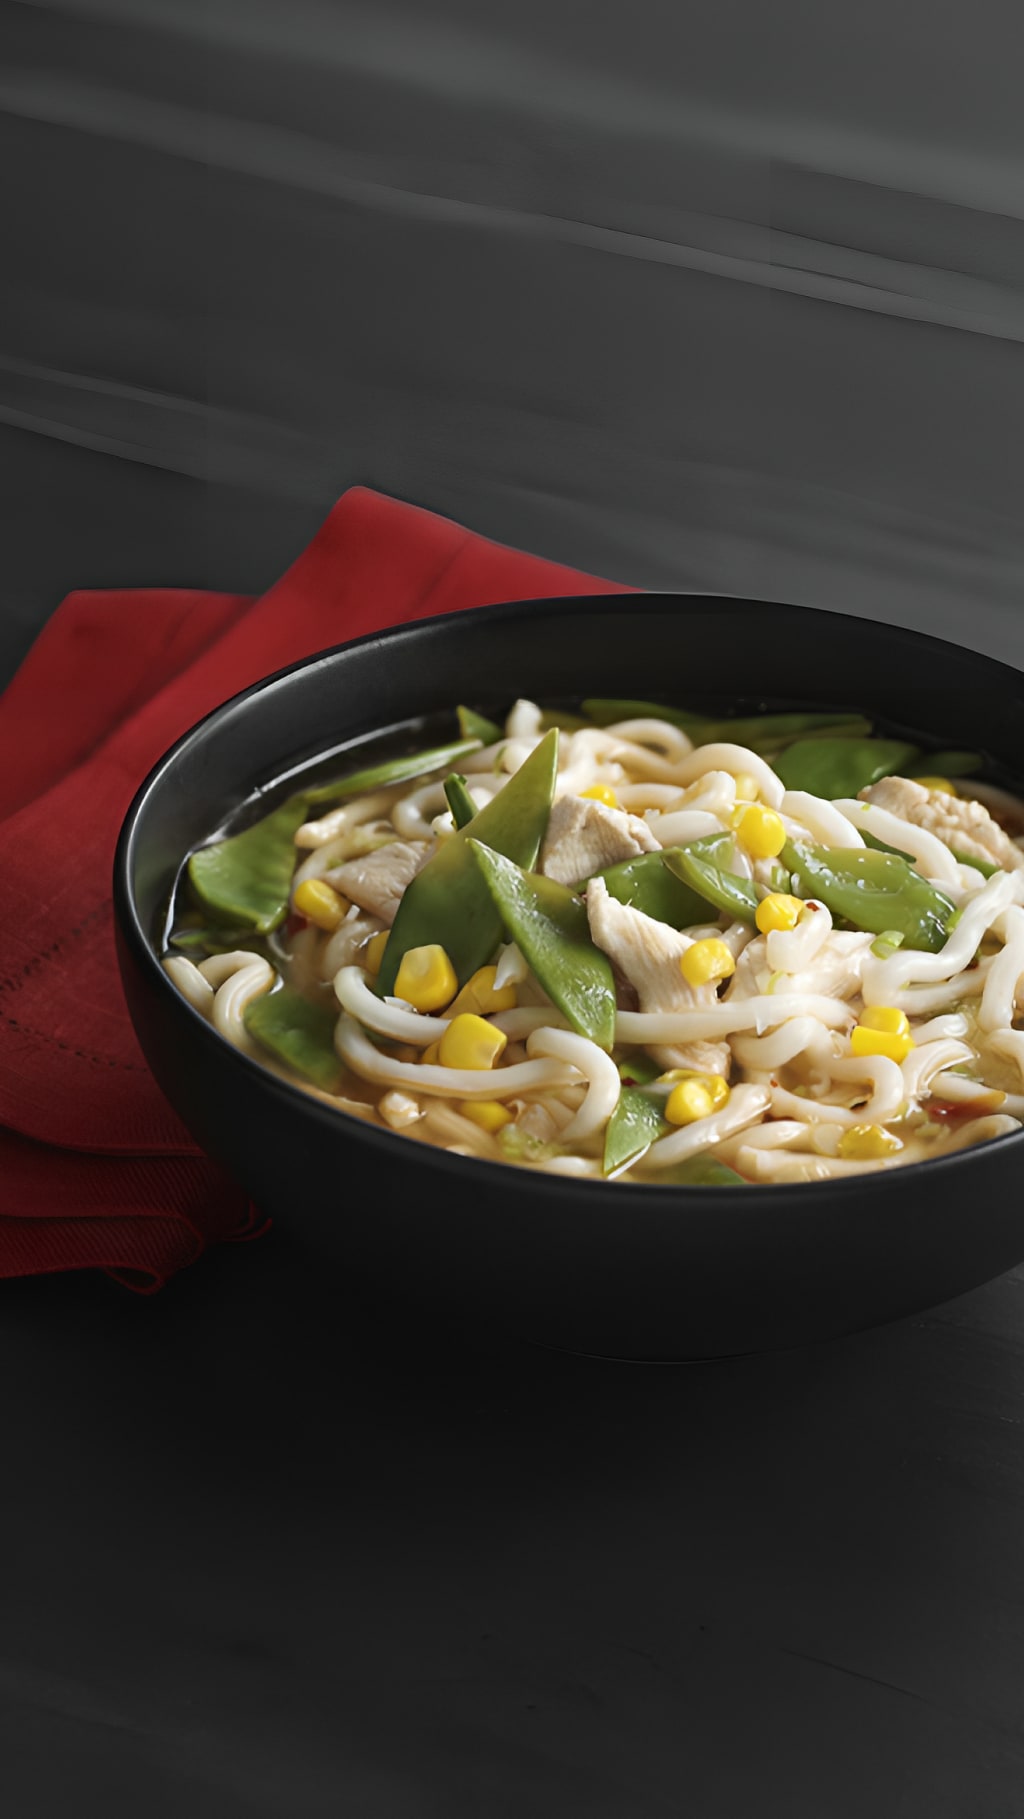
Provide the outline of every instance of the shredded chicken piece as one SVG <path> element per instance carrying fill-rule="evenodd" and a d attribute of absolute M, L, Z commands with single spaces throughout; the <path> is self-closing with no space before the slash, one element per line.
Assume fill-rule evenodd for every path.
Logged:
<path fill-rule="evenodd" d="M 972 799 L 952 796 L 943 791 L 929 790 L 916 781 L 896 776 L 886 778 L 858 792 L 860 799 L 873 803 L 934 835 L 950 848 L 968 859 L 979 858 L 1007 871 L 1024 870 L 1024 853 L 1003 830 L 982 803 Z"/>
<path fill-rule="evenodd" d="M 326 873 L 326 881 L 352 902 L 377 917 L 389 927 L 393 924 L 402 897 L 408 885 L 437 849 L 437 841 L 392 841 L 367 855 L 347 862 Z"/>
<path fill-rule="evenodd" d="M 568 795 L 555 802 L 551 810 L 539 868 L 547 876 L 566 885 L 574 885 L 606 867 L 658 848 L 658 842 L 645 822 L 637 816 L 607 806 L 597 799 Z"/>
<path fill-rule="evenodd" d="M 870 933 L 832 929 L 806 969 L 785 975 L 779 990 L 797 993 L 815 993 L 846 1001 L 860 990 L 862 969 L 875 937 Z M 729 1001 L 743 1000 L 763 994 L 767 988 L 771 972 L 767 956 L 768 936 L 759 934 L 747 944 L 740 955 L 724 996 Z"/>
<path fill-rule="evenodd" d="M 592 878 L 585 893 L 591 937 L 635 989 L 641 1012 L 676 1011 L 707 1008 L 718 1002 L 715 984 L 691 987 L 682 975 L 678 961 L 692 944 L 692 938 L 612 898 L 601 878 Z M 679 1067 L 728 1076 L 732 1056 L 727 1042 L 694 1041 L 685 1045 L 654 1047 L 650 1052 L 665 1069 Z"/>

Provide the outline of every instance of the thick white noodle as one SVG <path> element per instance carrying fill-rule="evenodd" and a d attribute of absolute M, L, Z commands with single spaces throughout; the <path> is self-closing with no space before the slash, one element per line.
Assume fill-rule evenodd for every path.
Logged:
<path fill-rule="evenodd" d="M 1018 888 L 1013 877 L 999 871 L 963 907 L 958 925 L 937 954 L 901 948 L 884 961 L 870 956 L 865 962 L 862 979 L 862 998 L 866 1006 L 891 1005 L 898 1003 L 896 995 L 915 983 L 936 984 L 963 972 L 972 958 L 982 936 L 1000 914 L 1014 902 Z"/>
<path fill-rule="evenodd" d="M 1012 1025 L 1015 1014 L 1018 989 L 1024 973 L 1024 909 L 1013 905 L 1005 911 L 999 921 L 1004 940 L 1004 947 L 992 960 L 985 983 L 977 1019 L 982 1029 L 989 1031 Z"/>
<path fill-rule="evenodd" d="M 833 804 L 854 826 L 913 856 L 921 873 L 934 882 L 960 885 L 960 867 L 949 848 L 936 836 L 873 803 L 867 803 L 857 798 L 837 799 Z"/>
<path fill-rule="evenodd" d="M 946 1038 L 911 1050 L 900 1066 L 906 1099 L 912 1101 L 920 1098 L 929 1092 L 934 1077 L 945 1069 L 967 1063 L 975 1059 L 973 1049 L 964 1042 Z"/>
<path fill-rule="evenodd" d="M 970 1026 L 969 1019 L 962 1013 L 958 1012 L 935 1017 L 924 1023 L 912 1027 L 911 1032 L 915 1045 L 919 1047 L 946 1038 L 962 1039 L 967 1036 Z"/>
<path fill-rule="evenodd" d="M 431 819 L 444 810 L 446 803 L 443 783 L 434 782 L 422 786 L 395 803 L 391 813 L 391 820 L 397 834 L 402 840 L 431 839 L 432 832 Z"/>
<path fill-rule="evenodd" d="M 334 980 L 334 991 L 341 1008 L 359 1021 L 364 1027 L 393 1040 L 425 1048 L 445 1034 L 448 1028 L 448 1020 L 417 1012 L 412 1007 L 400 1008 L 401 1001 L 380 999 L 369 985 L 367 973 L 357 965 L 349 965 L 340 969 Z"/>
<path fill-rule="evenodd" d="M 889 1170 L 912 1159 L 898 1153 L 885 1158 L 868 1161 L 845 1160 L 817 1154 L 812 1155 L 790 1151 L 771 1152 L 748 1145 L 737 1150 L 734 1165 L 739 1172 L 756 1181 L 781 1184 L 839 1179 Z"/>
<path fill-rule="evenodd" d="M 502 1012 L 491 1013 L 488 1020 L 512 1041 L 528 1038 L 536 1031 L 543 1028 L 568 1028 L 567 1022 L 553 1005 L 540 1006 L 521 1006 Z"/>
<path fill-rule="evenodd" d="M 647 824 L 654 837 L 662 847 L 670 847 L 725 831 L 723 820 L 717 816 L 704 810 L 684 808 L 667 814 L 646 816 Z"/>
<path fill-rule="evenodd" d="M 616 786 L 616 793 L 620 806 L 629 812 L 645 814 L 648 818 L 679 806 L 682 793 L 678 785 L 649 781 L 639 781 L 630 783 L 621 783 Z"/>
<path fill-rule="evenodd" d="M 715 1145 L 723 1138 L 734 1135 L 748 1125 L 758 1121 L 771 1104 L 771 1090 L 765 1086 L 742 1084 L 733 1088 L 726 1106 L 708 1117 L 697 1120 L 656 1141 L 646 1152 L 644 1166 L 659 1171 Z"/>
<path fill-rule="evenodd" d="M 519 984 L 525 981 L 529 972 L 528 964 L 518 947 L 513 943 L 507 943 L 500 948 L 495 973 L 494 989 L 499 990 L 510 984 Z"/>
<path fill-rule="evenodd" d="M 770 808 L 777 810 L 781 805 L 785 791 L 781 779 L 760 755 L 740 745 L 727 742 L 718 742 L 698 747 L 677 768 L 680 781 L 686 784 L 696 781 L 712 770 L 726 770 L 734 777 L 747 774 L 756 780 L 761 801 Z"/>
<path fill-rule="evenodd" d="M 804 1055 L 827 1069 L 834 1058 L 830 1033 L 815 1017 L 797 1017 L 787 1021 L 771 1034 L 763 1037 L 735 1035 L 731 1044 L 733 1056 L 744 1069 L 773 1071 Z"/>
<path fill-rule="evenodd" d="M 538 704 L 526 698 L 518 698 L 506 718 L 505 731 L 508 739 L 537 741 L 541 735 L 541 723 L 542 711 Z"/>
<path fill-rule="evenodd" d="M 602 1130 L 615 1108 L 621 1089 L 621 1079 L 616 1064 L 596 1043 L 577 1033 L 549 1027 L 535 1030 L 527 1040 L 527 1051 L 530 1056 L 545 1056 L 572 1065 L 589 1083 L 587 1094 L 580 1108 L 561 1134 L 561 1141 L 570 1143 L 584 1140 Z"/>
<path fill-rule="evenodd" d="M 837 806 L 825 799 L 804 791 L 786 790 L 782 798 L 781 813 L 807 830 L 817 844 L 846 849 L 864 847 L 862 836 Z"/>
<path fill-rule="evenodd" d="M 809 900 L 814 902 L 814 909 L 804 909 L 795 927 L 790 930 L 772 930 L 767 934 L 765 952 L 769 970 L 792 974 L 803 971 L 809 966 L 826 942 L 833 926 L 832 917 L 825 905 L 815 900 Z"/>
<path fill-rule="evenodd" d="M 162 962 L 163 968 L 182 994 L 193 1007 L 206 1017 L 211 1014 L 214 1000 L 214 990 L 193 962 L 183 956 L 167 956 Z"/>
<path fill-rule="evenodd" d="M 335 1046 L 341 1060 L 361 1078 L 388 1085 L 403 1086 L 421 1094 L 462 1099 L 505 1099 L 516 1094 L 537 1092 L 572 1084 L 579 1078 L 576 1070 L 552 1060 L 543 1059 L 494 1069 L 472 1070 L 398 1061 L 381 1053 L 349 1014 L 342 1012 L 335 1029 Z"/>
<path fill-rule="evenodd" d="M 692 741 L 682 729 L 660 718 L 648 717 L 615 722 L 606 731 L 638 746 L 652 746 L 655 752 L 677 764 L 694 750 Z"/>
<path fill-rule="evenodd" d="M 303 824 L 296 832 L 295 845 L 301 848 L 315 848 L 334 840 L 349 829 L 384 814 L 389 808 L 394 797 L 394 789 L 389 789 L 358 798 L 352 803 L 340 806 L 323 817 Z"/>
<path fill-rule="evenodd" d="M 855 1020 L 855 1012 L 844 1002 L 818 994 L 782 992 L 715 1004 L 700 1010 L 641 1013 L 618 1011 L 616 1023 L 617 1040 L 641 1046 L 686 1043 L 692 1041 L 715 1040 L 744 1030 L 762 1034 L 795 1017 L 813 1016 L 830 1028 L 849 1028 Z"/>
<path fill-rule="evenodd" d="M 987 1046 L 998 1054 L 1005 1056 L 1016 1065 L 1024 1086 L 1024 1031 L 1006 1028 L 990 1032 L 987 1037 Z"/>
<path fill-rule="evenodd" d="M 265 959 L 248 951 L 236 950 L 228 954 L 213 956 L 201 963 L 199 970 L 215 992 L 211 1016 L 217 1030 L 235 1046 L 248 1051 L 253 1046 L 244 1027 L 244 1011 L 253 1000 L 267 991 L 276 982 L 277 974 Z"/>

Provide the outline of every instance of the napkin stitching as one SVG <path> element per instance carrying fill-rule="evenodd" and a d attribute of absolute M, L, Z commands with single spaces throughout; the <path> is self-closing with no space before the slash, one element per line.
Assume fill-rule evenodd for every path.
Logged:
<path fill-rule="evenodd" d="M 142 1073 L 150 1071 L 138 1063 L 122 1060 L 90 1050 L 81 1049 L 55 1036 L 50 1032 L 37 1029 L 4 1012 L 2 1021 L 21 1035 L 38 1039 L 78 1058 L 95 1062 L 109 1067 Z"/>
<path fill-rule="evenodd" d="M 43 967 L 54 957 L 58 955 L 71 943 L 87 931 L 94 923 L 105 919 L 108 911 L 112 909 L 112 898 L 108 897 L 97 905 L 72 929 L 63 933 L 48 947 L 35 954 L 13 973 L 0 980 L 0 992 L 17 989 L 21 983 Z"/>

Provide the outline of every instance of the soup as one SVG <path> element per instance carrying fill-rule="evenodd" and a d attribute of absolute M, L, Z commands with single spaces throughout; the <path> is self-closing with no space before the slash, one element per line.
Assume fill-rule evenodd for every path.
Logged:
<path fill-rule="evenodd" d="M 905 1166 L 1013 1132 L 1024 1122 L 1024 1028 L 1016 1028 L 1018 983 L 1024 978 L 1024 805 L 977 777 L 978 753 L 926 751 L 852 713 L 768 713 L 732 720 L 646 702 L 589 700 L 569 715 L 520 699 L 498 720 L 461 707 L 447 741 L 300 790 L 263 818 L 190 854 L 172 904 L 162 963 L 175 986 L 227 1041 L 340 1112 L 461 1155 L 605 1182 L 737 1185 L 815 1181 Z"/>

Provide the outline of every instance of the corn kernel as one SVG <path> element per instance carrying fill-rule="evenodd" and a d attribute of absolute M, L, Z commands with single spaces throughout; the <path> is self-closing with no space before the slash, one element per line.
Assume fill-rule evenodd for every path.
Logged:
<path fill-rule="evenodd" d="M 689 985 L 696 987 L 727 978 L 735 972 L 735 960 L 731 951 L 724 941 L 711 937 L 695 941 L 680 957 L 679 963 L 681 974 Z"/>
<path fill-rule="evenodd" d="M 307 879 L 298 886 L 294 894 L 293 902 L 295 910 L 320 929 L 331 932 L 337 929 L 346 916 L 349 906 L 343 897 L 322 879 Z"/>
<path fill-rule="evenodd" d="M 495 1133 L 512 1121 L 512 1115 L 500 1101 L 462 1101 L 458 1107 L 462 1115 L 489 1133 Z"/>
<path fill-rule="evenodd" d="M 451 1020 L 439 1043 L 439 1060 L 443 1066 L 462 1069 L 483 1070 L 491 1068 L 499 1058 L 507 1044 L 506 1035 L 479 1016 L 469 1013 L 461 1013 Z"/>
<path fill-rule="evenodd" d="M 913 780 L 925 789 L 954 796 L 958 796 L 958 791 L 953 782 L 946 778 L 939 776 L 918 776 Z"/>
<path fill-rule="evenodd" d="M 395 995 L 413 1006 L 416 1010 L 427 1013 L 437 1011 L 450 1003 L 458 990 L 457 977 L 448 955 L 440 945 L 431 944 L 410 949 L 403 955 L 395 981 Z"/>
<path fill-rule="evenodd" d="M 736 799 L 749 803 L 755 802 L 759 792 L 759 782 L 751 773 L 740 773 L 735 776 Z"/>
<path fill-rule="evenodd" d="M 735 829 L 751 856 L 757 858 L 774 858 L 781 852 L 786 840 L 786 832 L 781 818 L 773 811 L 755 804 L 742 808 L 735 818 Z"/>
<path fill-rule="evenodd" d="M 363 963 L 366 971 L 375 977 L 379 972 L 383 961 L 383 957 L 390 930 L 384 929 L 375 934 L 366 944 L 362 951 Z"/>
<path fill-rule="evenodd" d="M 514 1008 L 517 1004 L 517 991 L 513 983 L 499 989 L 495 987 L 497 968 L 493 964 L 478 969 L 458 994 L 449 1010 L 449 1018 L 465 1012 L 481 1016 Z"/>
<path fill-rule="evenodd" d="M 863 1012 L 860 1021 L 851 1032 L 851 1052 L 856 1057 L 882 1056 L 898 1063 L 903 1061 L 915 1045 L 909 1031 L 909 1024 L 905 1014 L 895 1007 L 870 1007 Z"/>
<path fill-rule="evenodd" d="M 581 796 L 585 799 L 592 799 L 600 802 L 606 806 L 613 809 L 619 807 L 618 799 L 613 789 L 606 785 L 596 784 L 580 792 Z"/>
<path fill-rule="evenodd" d="M 422 1051 L 420 1058 L 423 1064 L 432 1065 L 440 1065 L 440 1040 L 436 1040 L 431 1043 Z"/>
<path fill-rule="evenodd" d="M 715 1108 L 712 1095 L 707 1086 L 698 1077 L 675 1086 L 665 1105 L 664 1115 L 667 1121 L 676 1125 L 684 1125 L 711 1116 Z"/>
<path fill-rule="evenodd" d="M 859 1022 L 868 1029 L 883 1031 L 888 1034 L 903 1036 L 909 1035 L 909 1023 L 906 1014 L 898 1007 L 872 1006 L 863 1010 Z"/>
<path fill-rule="evenodd" d="M 706 1091 L 710 1098 L 712 1109 L 716 1111 L 727 1103 L 731 1091 L 724 1076 L 715 1074 L 702 1074 L 689 1070 L 677 1068 L 659 1076 L 659 1084 L 696 1082 Z"/>
<path fill-rule="evenodd" d="M 792 930 L 796 925 L 805 906 L 800 899 L 789 894 L 772 892 L 760 901 L 755 912 L 756 926 L 761 933 Z"/>
<path fill-rule="evenodd" d="M 838 1144 L 838 1157 L 847 1160 L 877 1160 L 901 1150 L 903 1145 L 899 1138 L 879 1124 L 856 1125 L 845 1130 Z"/>

